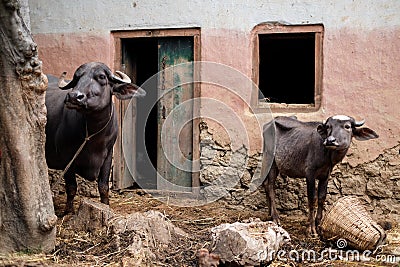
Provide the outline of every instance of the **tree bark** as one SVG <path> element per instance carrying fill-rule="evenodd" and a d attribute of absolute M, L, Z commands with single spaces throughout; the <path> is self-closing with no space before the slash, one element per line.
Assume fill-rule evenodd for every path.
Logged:
<path fill-rule="evenodd" d="M 42 64 L 38 57 L 37 47 L 32 38 L 26 19 L 25 8 L 21 12 L 21 7 L 28 7 L 27 0 L 0 0 L 0 126 L 0 253 L 25 250 L 34 251 L 38 250 L 46 252 L 55 248 L 55 226 L 57 218 L 54 211 L 45 158 L 45 126 L 46 122 L 45 91 L 47 87 L 47 78 L 42 72 Z"/>

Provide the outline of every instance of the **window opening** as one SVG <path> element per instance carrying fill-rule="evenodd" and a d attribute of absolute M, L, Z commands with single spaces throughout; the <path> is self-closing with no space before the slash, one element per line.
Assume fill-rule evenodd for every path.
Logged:
<path fill-rule="evenodd" d="M 265 98 L 268 102 L 292 104 L 315 104 L 314 97 L 315 71 L 315 33 L 289 33 L 285 34 L 259 34 L 259 85 L 260 93 L 259 98 Z"/>
<path fill-rule="evenodd" d="M 269 22 L 256 25 L 252 32 L 253 48 L 253 71 L 252 78 L 259 90 L 254 90 L 252 94 L 252 105 L 256 108 L 257 112 L 263 112 L 267 106 L 278 112 L 305 112 L 319 110 L 321 103 L 323 60 L 323 54 L 322 49 L 324 28 L 322 24 L 298 25 L 286 25 L 276 22 Z"/>

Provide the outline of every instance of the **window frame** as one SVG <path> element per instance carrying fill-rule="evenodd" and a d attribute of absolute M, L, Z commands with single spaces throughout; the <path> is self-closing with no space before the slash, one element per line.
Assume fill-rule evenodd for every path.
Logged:
<path fill-rule="evenodd" d="M 256 112 L 260 113 L 264 112 L 268 109 L 270 109 L 274 112 L 280 112 L 284 113 L 289 112 L 313 112 L 319 110 L 321 106 L 322 92 L 323 66 L 323 46 L 324 26 L 320 24 L 289 25 L 278 23 L 264 23 L 257 25 L 253 28 L 251 36 L 251 42 L 253 47 L 252 54 L 252 80 L 257 85 L 256 90 L 253 90 L 251 98 L 251 104 Z M 259 35 L 276 34 L 280 33 L 284 34 L 297 33 L 315 33 L 315 50 L 314 57 L 315 55 L 314 86 L 314 104 L 291 104 L 267 102 L 258 99 L 259 71 L 259 65 L 260 61 L 259 56 Z"/>

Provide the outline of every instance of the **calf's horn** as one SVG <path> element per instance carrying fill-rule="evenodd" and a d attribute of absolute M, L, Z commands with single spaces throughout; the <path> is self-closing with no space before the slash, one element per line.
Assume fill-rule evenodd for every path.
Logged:
<path fill-rule="evenodd" d="M 354 124 L 355 127 L 360 127 L 361 126 L 365 123 L 365 119 L 361 120 L 363 121 L 355 121 Z"/>
<path fill-rule="evenodd" d="M 116 76 L 114 76 L 114 78 L 122 82 L 127 83 L 131 83 L 131 79 L 124 73 L 120 71 L 119 71 L 114 72 L 118 75 Z M 118 76 L 120 77 L 117 77 Z"/>
<path fill-rule="evenodd" d="M 58 85 L 61 89 L 62 88 L 64 87 L 69 83 L 65 81 L 66 73 L 67 72 L 63 72 L 60 76 L 59 78 Z"/>

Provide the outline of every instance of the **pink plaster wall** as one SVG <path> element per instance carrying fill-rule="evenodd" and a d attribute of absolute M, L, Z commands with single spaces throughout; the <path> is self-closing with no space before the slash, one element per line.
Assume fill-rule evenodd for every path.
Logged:
<path fill-rule="evenodd" d="M 355 29 L 335 29 L 325 28 L 325 34 L 323 46 L 324 59 L 323 82 L 323 96 L 321 109 L 316 112 L 295 114 L 301 119 L 308 120 L 322 120 L 334 114 L 343 114 L 354 116 L 357 120 L 366 118 L 366 125 L 377 131 L 380 135 L 380 139 L 363 142 L 354 141 L 350 156 L 345 159 L 353 165 L 374 159 L 386 149 L 397 145 L 400 141 L 400 36 L 400 28 L 366 31 Z M 39 46 L 39 55 L 43 63 L 43 68 L 46 73 L 59 74 L 63 71 L 68 71 L 70 76 L 80 64 L 90 61 L 101 61 L 112 67 L 115 51 L 110 34 L 71 34 L 38 34 L 34 36 Z M 201 60 L 217 62 L 230 66 L 238 70 L 251 79 L 252 71 L 252 54 L 251 29 L 247 32 L 219 29 L 207 29 L 201 31 Z M 251 91 L 244 88 L 240 96 L 227 95 L 226 91 L 207 85 L 202 85 L 201 96 L 225 101 L 238 115 L 248 131 L 248 135 L 253 145 L 250 152 L 256 153 L 261 143 L 261 136 L 254 115 L 249 112 L 249 107 Z M 209 129 L 221 143 L 229 143 L 229 137 L 221 129 L 221 125 L 215 121 L 210 120 Z M 256 117 L 265 122 L 271 117 L 259 113 Z M 224 116 L 223 112 L 218 113 L 218 107 L 214 107 L 216 116 Z"/>
<path fill-rule="evenodd" d="M 212 61 L 227 65 L 243 73 L 249 77 L 251 77 L 251 63 L 252 53 L 250 41 L 250 32 L 245 32 L 227 29 L 207 29 L 201 31 L 202 38 L 201 39 L 201 50 L 202 52 L 201 59 L 205 61 Z"/>
<path fill-rule="evenodd" d="M 250 110 L 251 89 L 245 85 L 246 81 L 241 81 L 240 77 L 225 77 L 221 80 L 227 80 L 231 79 L 232 84 L 231 88 L 224 88 L 208 85 L 202 85 L 202 89 L 201 96 L 205 98 L 213 98 L 230 107 L 235 114 L 237 128 L 230 131 L 235 134 L 232 136 L 228 136 L 227 130 L 222 128 L 230 126 L 225 123 L 227 116 L 223 109 L 221 112 L 221 106 L 215 106 L 212 112 L 214 120 L 206 120 L 208 127 L 208 131 L 213 134 L 213 138 L 220 144 L 225 145 L 231 144 L 233 150 L 237 149 L 241 146 L 240 142 L 250 140 L 250 144 L 249 151 L 250 155 L 256 153 L 262 148 L 261 137 L 261 126 Z M 201 48 L 201 60 L 206 61 L 217 62 L 237 70 L 245 76 L 248 76 L 247 80 L 251 82 L 252 69 L 251 65 L 252 53 L 252 45 L 250 41 L 250 32 L 246 33 L 241 31 L 221 29 L 208 29 L 202 31 Z M 242 86 L 241 91 L 236 94 L 234 88 Z M 208 110 L 213 107 L 202 107 Z M 245 129 L 245 134 L 242 129 Z"/>
<path fill-rule="evenodd" d="M 72 76 L 77 67 L 84 63 L 94 61 L 102 62 L 111 67 L 112 59 L 112 47 L 110 34 L 67 33 L 61 34 L 38 34 L 34 35 L 34 39 L 39 48 L 39 57 L 43 63 L 43 71 L 47 74 L 60 75 L 63 71 L 67 71 L 67 78 L 72 78 Z"/>
<path fill-rule="evenodd" d="M 376 158 L 385 149 L 397 145 L 400 141 L 400 29 L 384 29 L 368 32 L 349 29 L 343 29 L 335 32 L 326 31 L 326 37 L 324 43 L 324 65 L 323 108 L 326 114 L 343 113 L 353 116 L 357 119 L 366 118 L 366 125 L 374 129 L 380 135 L 380 139 L 364 142 L 353 142 L 354 154 L 346 159 L 353 165 Z"/>

